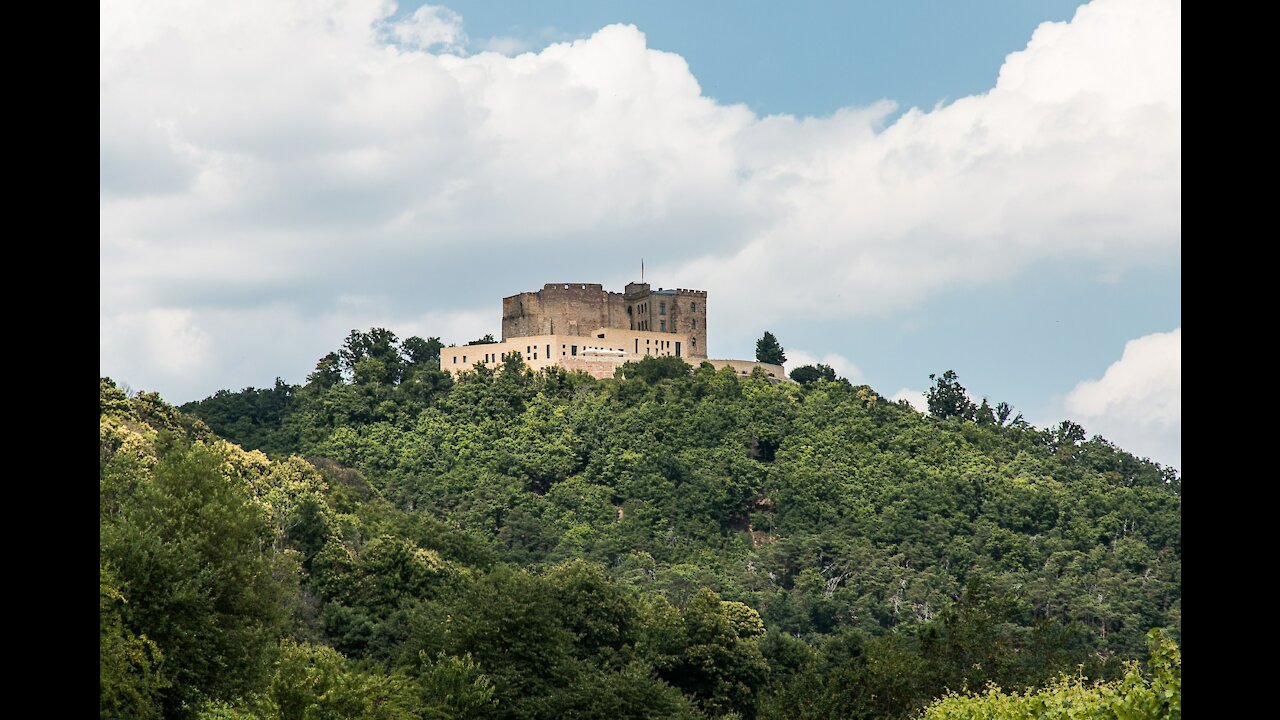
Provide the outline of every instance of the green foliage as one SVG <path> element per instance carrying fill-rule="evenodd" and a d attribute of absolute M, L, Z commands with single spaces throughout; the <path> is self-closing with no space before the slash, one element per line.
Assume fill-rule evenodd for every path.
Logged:
<path fill-rule="evenodd" d="M 417 708 L 418 700 L 415 684 L 402 673 L 385 674 L 356 667 L 331 648 L 297 643 L 288 639 L 282 642 L 275 672 L 266 691 L 265 704 L 274 720 L 412 720 L 421 717 Z"/>
<path fill-rule="evenodd" d="M 969 397 L 966 390 L 959 382 L 955 370 L 948 370 L 939 377 L 932 374 L 928 377 L 936 384 L 925 393 L 929 412 L 936 417 L 943 419 L 955 418 L 969 420 L 975 420 L 978 408 Z"/>
<path fill-rule="evenodd" d="M 239 444 L 273 454 L 285 453 L 298 444 L 294 429 L 285 425 L 285 419 L 296 409 L 298 386 L 287 385 L 278 377 L 273 388 L 260 390 L 250 387 L 237 393 L 221 390 L 205 400 L 180 406 L 184 412 L 195 412 L 220 435 L 236 439 Z"/>
<path fill-rule="evenodd" d="M 629 361 L 623 364 L 619 370 L 623 378 L 640 380 L 651 385 L 665 379 L 671 379 L 688 376 L 693 369 L 682 359 L 672 356 L 647 356 L 638 361 Z"/>
<path fill-rule="evenodd" d="M 393 384 L 398 382 L 404 363 L 398 345 L 398 339 L 394 333 L 384 328 L 372 328 L 367 332 L 352 330 L 339 352 L 340 364 L 345 376 L 358 385 L 379 384 Z"/>
<path fill-rule="evenodd" d="M 714 592 L 704 588 L 696 593 L 682 613 L 668 607 L 655 609 L 647 644 L 659 677 L 692 696 L 709 715 L 716 717 L 732 712 L 744 717 L 754 717 L 755 695 L 767 677 L 768 667 L 759 647 L 758 639 L 764 632 L 763 622 L 753 609 L 739 602 L 722 602 Z"/>
<path fill-rule="evenodd" d="M 819 363 L 815 365 L 807 365 L 798 367 L 791 371 L 790 378 L 801 385 L 809 385 L 821 380 L 831 381 L 835 381 L 837 376 L 833 368 L 827 365 Z"/>
<path fill-rule="evenodd" d="M 956 373 L 952 370 L 948 370 L 940 377 L 932 374 L 928 377 L 934 381 L 934 386 L 925 393 L 930 413 L 939 419 L 950 419 L 967 420 L 981 426 L 1007 427 L 1022 430 L 1029 429 L 1030 425 L 1023 418 L 1021 412 L 1014 416 L 1014 408 L 1006 402 L 1000 402 L 993 408 L 984 397 L 979 405 L 974 403 L 958 380 Z M 1068 423 L 1079 429 L 1079 439 L 1084 440 L 1083 429 L 1073 423 Z"/>
<path fill-rule="evenodd" d="M 765 331 L 762 337 L 757 341 L 756 348 L 756 360 L 759 362 L 780 365 L 784 364 L 786 360 L 784 350 L 774 335 L 770 331 Z"/>
<path fill-rule="evenodd" d="M 493 685 L 469 654 L 462 657 L 449 656 L 442 653 L 431 659 L 420 652 L 420 661 L 415 673 L 418 711 L 425 719 L 450 720 L 480 717 L 493 712 L 496 704 Z"/>
<path fill-rule="evenodd" d="M 330 388 L 343 383 L 342 368 L 342 360 L 337 352 L 332 352 L 327 354 L 318 361 L 314 371 L 307 378 L 307 386 L 322 389 Z M 207 400 L 196 405 L 190 404 L 190 411 L 203 414 L 203 405 Z"/>
<path fill-rule="evenodd" d="M 1174 665 L 1167 648 L 1145 644 L 1148 629 L 1180 626 L 1180 476 L 1140 459 L 1068 422 L 1043 430 L 1029 426 L 1006 404 L 973 403 L 952 372 L 935 381 L 932 418 L 813 367 L 799 386 L 667 358 L 646 358 L 606 381 L 554 368 L 534 373 L 515 355 L 454 378 L 437 366 L 438 340 L 405 339 L 375 328 L 322 359 L 306 385 L 225 393 L 187 407 L 210 426 L 144 392 L 131 397 L 106 378 L 101 382 L 102 700 L 103 716 L 308 717 L 653 718 L 913 718 L 946 691 L 987 686 L 1052 689 L 1065 671 L 1089 690 L 1093 681 L 1120 682 L 1133 658 Z M 216 437 L 209 426 L 271 453 L 247 452 Z"/>
<path fill-rule="evenodd" d="M 160 693 L 169 684 L 162 671 L 163 655 L 157 645 L 144 635 L 136 635 L 125 626 L 123 610 L 128 601 L 117 588 L 115 578 L 108 568 L 100 567 L 100 705 L 102 718 L 130 717 L 144 720 L 161 717 Z"/>
<path fill-rule="evenodd" d="M 440 352 L 445 346 L 439 337 L 431 337 L 425 340 L 416 336 L 412 336 L 401 342 L 401 349 L 407 360 L 411 366 L 424 366 L 433 363 L 438 366 L 440 359 Z"/>
<path fill-rule="evenodd" d="M 291 386 L 278 379 L 273 390 L 245 389 L 236 394 L 223 390 L 208 398 L 182 406 L 182 410 L 202 419 L 221 435 L 246 448 L 262 450 L 273 456 L 284 455 L 315 447 L 340 428 L 382 422 L 405 426 L 453 385 L 452 375 L 439 367 L 440 339 L 411 337 L 400 343 L 392 331 L 372 327 L 367 333 L 352 329 L 340 350 L 322 356 L 304 386 Z"/>
<path fill-rule="evenodd" d="M 1038 690 L 1007 693 L 994 684 L 980 695 L 948 694 L 928 707 L 923 716 L 924 720 L 1031 720 L 1048 717 L 1069 719 L 1130 720 L 1164 719 L 1177 720 L 1181 719 L 1181 660 L 1177 645 L 1154 629 L 1148 634 L 1151 658 L 1148 664 L 1148 674 L 1143 674 L 1137 662 L 1128 662 L 1124 675 L 1116 680 L 1091 682 L 1081 675 L 1065 675 Z"/>
<path fill-rule="evenodd" d="M 255 686 L 266 671 L 270 649 L 282 628 L 284 587 L 270 551 L 274 534 L 261 507 L 252 502 L 246 485 L 228 476 L 228 457 L 210 446 L 179 441 L 155 458 L 152 468 L 135 464 L 135 457 L 119 453 L 106 464 L 102 484 L 101 558 L 110 566 L 120 596 L 127 599 L 120 612 L 121 641 L 128 648 L 132 637 L 153 644 L 165 661 L 157 669 L 162 682 L 145 681 L 148 686 L 158 688 L 164 716 L 177 717 L 200 698 L 231 699 Z M 156 672 L 145 650 L 135 644 L 130 655 L 145 675 Z M 128 691 L 104 687 L 104 710 L 109 695 Z"/>

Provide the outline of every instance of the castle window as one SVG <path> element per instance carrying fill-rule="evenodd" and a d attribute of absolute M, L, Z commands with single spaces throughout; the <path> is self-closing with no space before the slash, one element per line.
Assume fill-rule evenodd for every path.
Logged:
<path fill-rule="evenodd" d="M 465 354 L 462 358 L 462 362 L 465 364 L 467 361 L 467 357 Z"/>
<path fill-rule="evenodd" d="M 452 359 L 453 364 L 457 364 L 458 360 L 458 358 L 457 356 L 453 356 Z"/>
<path fill-rule="evenodd" d="M 661 319 L 660 324 L 660 331 L 662 332 L 666 332 L 666 321 Z"/>
<path fill-rule="evenodd" d="M 660 306 L 659 315 L 665 315 L 666 313 L 666 306 L 665 302 L 660 302 Z"/>
<path fill-rule="evenodd" d="M 546 357 L 550 358 L 552 355 L 551 345 L 549 343 L 546 347 Z"/>
<path fill-rule="evenodd" d="M 696 312 L 696 303 L 691 303 L 690 308 L 691 312 Z"/>
<path fill-rule="evenodd" d="M 571 348 L 571 354 L 575 357 L 578 353 L 578 346 L 576 345 L 572 345 Z"/>
<path fill-rule="evenodd" d="M 696 337 L 692 337 L 691 339 L 690 337 L 691 345 L 692 347 L 696 347 L 697 342 L 697 338 Z"/>
<path fill-rule="evenodd" d="M 697 328 L 697 322 L 696 318 L 694 319 L 692 319 L 692 328 L 695 329 Z"/>

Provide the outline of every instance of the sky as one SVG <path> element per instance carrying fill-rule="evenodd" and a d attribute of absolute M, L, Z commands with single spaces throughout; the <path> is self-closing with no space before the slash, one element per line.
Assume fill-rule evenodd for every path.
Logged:
<path fill-rule="evenodd" d="M 652 285 L 706 289 L 710 355 L 749 359 L 763 330 L 776 334 L 793 366 L 823 361 L 852 381 L 921 406 L 930 375 L 953 369 L 974 398 L 1009 402 L 1039 427 L 1070 419 L 1137 455 L 1180 468 L 1181 214 L 1181 7 L 1171 0 L 884 2 L 456 2 L 440 5 L 363 0 L 197 1 L 103 0 L 100 35 L 100 371 L 136 391 L 156 390 L 174 404 L 282 379 L 297 383 L 353 329 L 376 327 L 458 343 L 500 331 L 500 298 L 552 282 L 599 282 L 616 291 L 638 277 L 641 257 Z"/>

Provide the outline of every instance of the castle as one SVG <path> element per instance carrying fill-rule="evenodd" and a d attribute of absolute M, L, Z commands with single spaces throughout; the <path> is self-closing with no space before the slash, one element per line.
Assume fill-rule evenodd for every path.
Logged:
<path fill-rule="evenodd" d="M 696 365 L 708 361 L 718 368 L 728 366 L 744 376 L 759 366 L 775 381 L 788 381 L 782 366 L 739 360 L 707 360 L 706 290 L 652 288 L 645 282 L 628 283 L 622 293 L 606 291 L 600 283 L 548 283 L 540 290 L 503 297 L 502 338 L 499 343 L 445 347 L 441 352 L 441 367 L 457 374 L 481 365 L 496 367 L 505 355 L 515 352 L 533 371 L 556 365 L 568 370 L 580 370 L 598 378 L 610 378 L 623 363 L 649 356 L 674 356 Z"/>

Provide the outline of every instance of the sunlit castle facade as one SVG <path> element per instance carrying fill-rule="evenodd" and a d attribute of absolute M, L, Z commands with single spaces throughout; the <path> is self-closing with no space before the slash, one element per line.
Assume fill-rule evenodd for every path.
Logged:
<path fill-rule="evenodd" d="M 497 343 L 446 347 L 441 352 L 441 366 L 457 375 L 480 365 L 496 368 L 506 354 L 514 353 L 534 371 L 554 365 L 571 371 L 580 370 L 600 379 L 612 377 L 623 363 L 649 357 L 678 357 L 695 366 L 707 360 L 706 290 L 651 288 L 647 282 L 628 283 L 622 293 L 605 291 L 600 283 L 548 283 L 539 291 L 521 293 L 503 298 L 502 339 Z M 760 367 L 772 378 L 781 382 L 787 379 L 782 366 L 738 360 L 709 360 L 716 367 L 732 366 L 738 374 L 748 375 L 754 367 Z"/>

